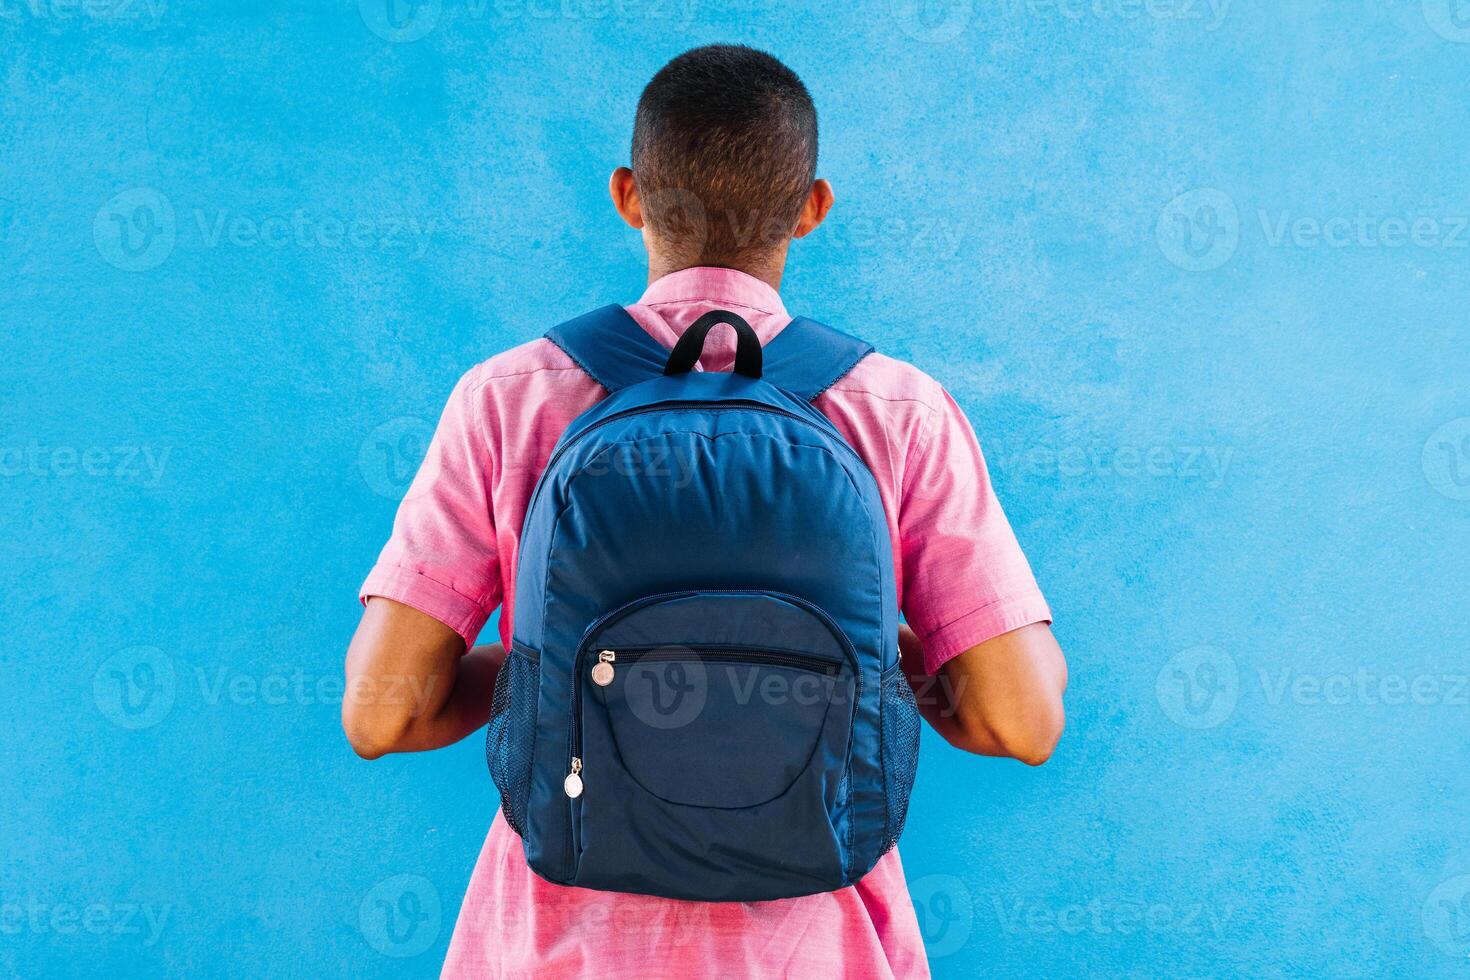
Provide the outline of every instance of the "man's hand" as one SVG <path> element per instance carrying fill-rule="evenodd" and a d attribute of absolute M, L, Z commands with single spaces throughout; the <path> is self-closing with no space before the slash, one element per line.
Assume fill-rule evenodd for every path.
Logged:
<path fill-rule="evenodd" d="M 1067 669 L 1063 655 L 1047 624 L 1038 623 L 1009 632 L 975 646 L 945 663 L 937 677 L 923 673 L 922 644 L 908 626 L 900 626 L 900 643 L 905 669 L 924 718 L 953 746 L 982 755 L 1012 757 L 1035 767 L 1048 760 L 1064 729 L 1063 693 L 1067 683 Z"/>
<path fill-rule="evenodd" d="M 411 607 L 381 597 L 371 597 L 349 648 L 346 661 L 346 688 L 342 709 L 342 725 L 352 747 L 364 759 L 375 759 L 387 753 L 429 750 L 451 744 L 488 723 L 494 683 L 505 654 L 501 644 L 476 647 L 466 655 L 464 640 L 449 627 Z"/>

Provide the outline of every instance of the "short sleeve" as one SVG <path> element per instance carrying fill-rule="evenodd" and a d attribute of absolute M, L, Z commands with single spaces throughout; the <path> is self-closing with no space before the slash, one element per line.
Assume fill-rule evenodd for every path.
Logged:
<path fill-rule="evenodd" d="M 390 538 L 361 589 L 362 602 L 374 595 L 406 604 L 448 625 L 463 637 L 468 649 L 501 599 L 499 559 L 489 493 L 493 447 L 486 435 L 470 375 L 464 376 L 452 392 L 418 472 L 400 504 Z"/>
<path fill-rule="evenodd" d="M 903 610 L 907 621 L 923 643 L 926 672 L 933 673 L 951 658 L 991 638 L 1033 623 L 1050 621 L 1051 613 L 993 489 L 981 450 L 970 424 L 949 394 L 941 389 L 907 463 L 902 481 L 899 527 L 904 586 Z"/>

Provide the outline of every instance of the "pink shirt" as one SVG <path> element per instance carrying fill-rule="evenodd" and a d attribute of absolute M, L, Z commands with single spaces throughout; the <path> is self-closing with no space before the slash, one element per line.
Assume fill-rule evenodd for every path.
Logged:
<path fill-rule="evenodd" d="M 443 971 L 447 977 L 536 977 L 679 978 L 753 976 L 927 977 L 922 940 L 896 849 L 855 886 L 820 895 L 756 903 L 696 903 L 559 886 L 537 877 L 525 862 L 519 838 L 497 814 L 469 885 Z M 449 625 L 472 646 L 487 619 L 501 604 L 500 640 L 510 646 L 518 539 L 531 492 L 562 430 L 606 393 L 549 341 L 538 339 L 493 357 L 467 372 L 450 397 L 427 455 L 397 514 L 393 534 L 362 588 L 362 597 L 381 596 L 415 607 Z M 875 475 L 888 519 L 901 610 L 924 644 L 925 667 L 930 672 L 966 649 L 1010 630 L 1050 619 L 1050 613 L 994 493 L 974 434 L 960 409 L 938 383 L 911 365 L 874 353 L 815 401 L 859 453 Z M 776 290 L 756 279 L 729 269 L 694 268 L 658 279 L 628 312 L 658 342 L 671 348 L 685 328 L 709 309 L 730 309 L 744 316 L 766 344 L 791 320 Z M 699 363 L 705 370 L 729 370 L 734 358 L 733 332 L 715 331 Z"/>

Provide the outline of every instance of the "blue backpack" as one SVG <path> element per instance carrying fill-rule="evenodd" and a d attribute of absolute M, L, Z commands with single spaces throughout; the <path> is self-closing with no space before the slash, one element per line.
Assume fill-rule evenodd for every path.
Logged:
<path fill-rule="evenodd" d="M 861 341 L 805 318 L 794 320 L 763 350 L 753 329 L 735 313 L 714 310 L 689 327 L 671 352 L 660 346 L 619 306 L 609 306 L 554 328 L 546 336 L 610 394 L 572 422 L 558 442 L 530 500 L 520 541 L 512 645 L 495 687 L 486 754 L 509 825 L 520 834 L 531 869 L 555 884 L 703 901 L 767 900 L 835 890 L 861 879 L 901 835 L 917 760 L 919 721 L 913 694 L 898 663 L 898 617 L 889 531 L 876 482 L 860 457 L 811 402 L 873 349 Z M 721 323 L 733 326 L 739 341 L 733 373 L 693 371 L 710 328 Z"/>

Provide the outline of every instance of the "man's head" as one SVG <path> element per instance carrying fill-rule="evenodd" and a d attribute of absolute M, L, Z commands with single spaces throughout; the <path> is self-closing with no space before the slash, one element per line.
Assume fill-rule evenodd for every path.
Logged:
<path fill-rule="evenodd" d="M 628 224 L 643 229 L 653 276 L 696 265 L 728 266 L 778 281 L 790 238 L 803 236 L 823 220 L 833 200 L 829 184 L 814 179 L 817 157 L 817 119 L 811 96 L 796 74 L 770 55 L 742 46 L 718 45 L 692 49 L 666 64 L 647 85 L 638 104 L 632 143 L 632 169 L 620 168 L 612 176 L 611 190 L 615 205 Z"/>

